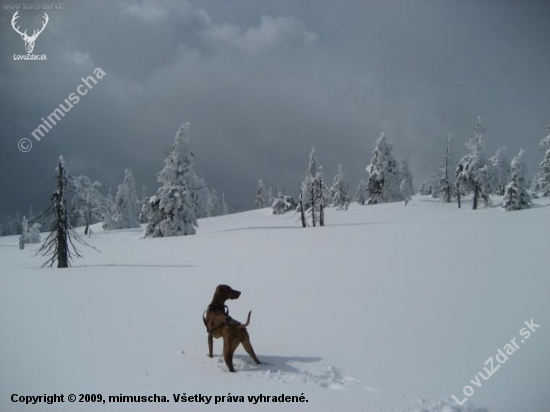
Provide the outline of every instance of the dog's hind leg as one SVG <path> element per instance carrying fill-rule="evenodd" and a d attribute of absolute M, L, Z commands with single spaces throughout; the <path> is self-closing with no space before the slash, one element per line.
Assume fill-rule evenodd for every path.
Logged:
<path fill-rule="evenodd" d="M 261 363 L 257 357 L 250 342 L 250 340 L 248 336 L 241 342 L 245 350 L 257 364 L 261 364 Z"/>
<path fill-rule="evenodd" d="M 233 339 L 229 339 L 225 338 L 224 341 L 224 345 L 223 352 L 224 360 L 230 372 L 235 372 L 235 370 L 233 366 L 233 355 L 235 351 L 239 344 L 239 342 Z"/>

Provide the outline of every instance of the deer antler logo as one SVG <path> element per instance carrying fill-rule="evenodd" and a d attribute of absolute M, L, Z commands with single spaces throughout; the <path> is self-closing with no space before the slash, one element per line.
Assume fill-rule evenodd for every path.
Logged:
<path fill-rule="evenodd" d="M 19 29 L 20 26 L 16 27 L 16 21 L 20 16 L 18 15 L 18 11 L 16 11 L 12 18 L 11 24 L 13 28 L 17 33 L 21 35 L 22 38 L 25 42 L 25 47 L 28 54 L 32 53 L 34 48 L 35 42 L 40 33 L 44 30 L 49 20 L 49 18 L 47 14 L 44 15 L 45 21 L 43 22 L 43 26 L 39 31 L 34 30 L 32 36 L 27 36 L 26 30 L 22 33 Z"/>

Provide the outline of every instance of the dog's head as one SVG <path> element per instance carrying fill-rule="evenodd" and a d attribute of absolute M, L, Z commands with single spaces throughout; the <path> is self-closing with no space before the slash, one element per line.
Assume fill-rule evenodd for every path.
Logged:
<path fill-rule="evenodd" d="M 216 290 L 216 294 L 221 297 L 225 300 L 230 299 L 232 300 L 237 299 L 240 297 L 241 292 L 233 289 L 230 286 L 222 284 L 217 286 Z"/>

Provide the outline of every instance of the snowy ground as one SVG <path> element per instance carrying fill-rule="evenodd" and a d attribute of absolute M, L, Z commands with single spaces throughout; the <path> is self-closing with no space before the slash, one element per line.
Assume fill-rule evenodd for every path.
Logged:
<path fill-rule="evenodd" d="M 327 211 L 325 228 L 300 229 L 296 215 L 271 216 L 268 209 L 202 220 L 196 236 L 161 239 L 140 239 L 141 230 L 102 231 L 98 225 L 89 242 L 101 252 L 82 247 L 84 258 L 75 259 L 70 270 L 39 269 L 45 258 L 33 256 L 36 244 L 20 252 L 16 237 L 0 238 L 0 411 L 110 411 L 259 410 L 478 412 L 546 412 L 550 410 L 550 303 L 549 248 L 550 201 L 539 199 L 532 210 L 504 213 L 497 207 L 475 211 L 416 197 L 406 208 L 402 203 L 364 207 L 352 205 L 348 212 Z M 221 357 L 222 340 L 214 341 L 214 360 L 207 357 L 206 333 L 201 317 L 218 283 L 226 283 L 243 292 L 240 299 L 228 303 L 232 315 L 241 321 L 252 308 L 252 321 L 248 329 L 256 352 L 265 365 L 255 365 L 241 347 L 237 351 L 234 374 L 228 373 Z M 68 394 L 147 395 L 166 396 L 171 403 L 68 403 Z M 520 348 L 479 388 L 471 382 L 487 361 L 515 337 Z M 175 404 L 173 394 L 220 396 L 244 396 L 245 403 Z M 28 405 L 10 402 L 12 394 L 25 395 L 64 394 L 66 403 Z M 304 395 L 308 403 L 250 403 L 246 397 L 260 395 Z M 519 332 L 531 318 L 541 327 L 522 343 Z M 450 398 L 453 394 L 461 401 L 466 384 L 475 392 L 461 408 Z"/>

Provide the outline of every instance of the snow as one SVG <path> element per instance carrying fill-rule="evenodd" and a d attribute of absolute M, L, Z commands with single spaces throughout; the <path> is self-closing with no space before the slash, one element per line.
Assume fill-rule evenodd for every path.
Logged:
<path fill-rule="evenodd" d="M 326 227 L 301 229 L 297 214 L 272 215 L 270 208 L 200 220 L 196 236 L 141 239 L 143 229 L 103 231 L 100 224 L 93 226 L 93 237 L 85 239 L 101 252 L 82 246 L 83 258 L 74 260 L 72 269 L 39 269 L 45 258 L 33 256 L 39 244 L 19 250 L 16 236 L 0 238 L 0 411 L 174 411 L 211 409 L 224 410 L 455 412 L 541 412 L 550 410 L 550 328 L 548 259 L 550 198 L 534 199 L 533 209 L 502 213 L 499 201 L 473 212 L 467 201 L 459 211 L 454 204 L 442 204 L 429 196 L 417 196 L 405 207 L 404 202 L 365 206 L 353 203 L 347 212 L 326 209 Z M 229 373 L 221 357 L 222 339 L 214 341 L 214 359 L 207 358 L 207 336 L 201 317 L 218 283 L 228 284 L 243 293 L 239 299 L 227 302 L 232 316 L 242 321 L 252 309 L 249 331 L 255 352 L 264 364 L 256 366 L 240 346 L 234 360 L 237 373 Z M 487 360 L 519 333 L 532 318 L 541 327 L 479 388 L 470 384 Z M 165 395 L 170 403 L 67 403 L 67 394 L 138 395 Z M 174 403 L 173 395 L 244 396 L 245 401 L 201 404 Z M 65 394 L 65 403 L 27 405 L 10 401 L 11 394 L 34 395 Z M 249 403 L 246 396 L 305 396 L 307 403 Z M 466 384 L 476 391 L 461 408 L 450 397 L 462 398 Z"/>

